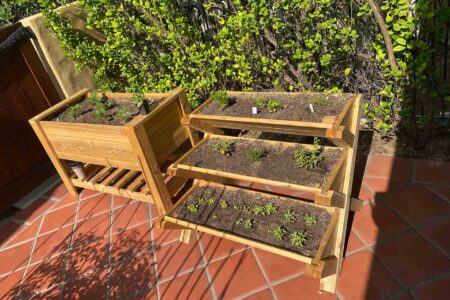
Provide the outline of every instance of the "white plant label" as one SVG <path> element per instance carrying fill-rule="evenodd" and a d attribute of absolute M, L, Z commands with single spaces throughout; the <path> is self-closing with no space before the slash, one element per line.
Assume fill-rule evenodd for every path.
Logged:
<path fill-rule="evenodd" d="M 252 107 L 252 114 L 255 115 L 256 115 L 258 111 L 257 112 L 257 107 Z"/>
<path fill-rule="evenodd" d="M 314 114 L 314 109 L 312 104 L 309 104 L 309 108 L 312 114 L 313 112 Z"/>

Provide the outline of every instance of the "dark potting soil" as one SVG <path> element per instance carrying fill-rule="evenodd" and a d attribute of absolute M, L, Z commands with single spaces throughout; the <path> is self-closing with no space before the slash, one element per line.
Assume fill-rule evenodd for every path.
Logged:
<path fill-rule="evenodd" d="M 201 109 L 200 113 L 210 115 L 218 115 L 242 117 L 248 117 L 283 120 L 298 121 L 320 122 L 326 116 L 337 116 L 342 110 L 348 100 L 353 95 L 349 94 L 323 94 L 319 95 L 315 94 L 307 94 L 295 95 L 287 93 L 274 96 L 272 93 L 259 92 L 246 94 L 230 96 L 231 101 L 231 105 L 223 109 L 217 103 L 213 101 Z M 252 107 L 257 106 L 254 100 L 258 97 L 263 97 L 269 100 L 279 101 L 283 104 L 281 109 L 272 113 L 265 108 L 258 108 L 258 113 L 255 115 L 252 114 Z M 311 113 L 309 106 L 310 102 L 313 105 L 314 113 Z"/>
<path fill-rule="evenodd" d="M 296 164 L 294 151 L 301 148 L 301 146 L 284 147 L 281 145 L 270 144 L 263 141 L 250 141 L 235 139 L 228 140 L 232 143 L 232 150 L 230 156 L 220 154 L 212 149 L 212 144 L 221 140 L 219 139 L 211 139 L 200 146 L 190 154 L 182 164 L 244 175 L 261 178 L 313 187 L 318 183 L 320 188 L 325 184 L 326 180 L 343 151 L 336 149 L 325 148 L 322 153 L 323 158 L 314 169 L 310 170 L 303 169 Z M 256 148 L 263 148 L 265 151 L 265 156 L 259 161 L 255 162 L 251 162 L 248 156 L 250 151 Z"/>
<path fill-rule="evenodd" d="M 197 224 L 215 228 L 293 251 L 309 257 L 314 257 L 320 245 L 322 239 L 331 220 L 331 214 L 325 209 L 305 204 L 300 200 L 288 199 L 275 196 L 265 197 L 260 194 L 255 194 L 242 190 L 232 191 L 217 187 L 206 186 L 196 188 L 187 198 L 171 215 Z M 277 208 L 276 212 L 266 216 L 255 215 L 252 211 L 255 206 L 264 206 L 270 202 Z M 303 246 L 295 246 L 291 245 L 289 238 L 292 233 L 298 231 L 304 231 L 308 238 Z M 278 226 L 283 227 L 286 231 L 281 240 L 276 240 L 271 231 Z M 239 225 L 235 222 L 241 218 L 245 220 L 249 218 L 254 221 L 254 226 L 246 229 L 243 224 Z M 284 214 L 291 209 L 296 216 L 296 220 L 291 222 L 285 222 Z M 308 215 L 316 217 L 316 224 L 307 227 L 304 219 Z M 190 204 L 198 205 L 198 210 L 194 213 L 187 210 Z M 221 202 L 227 202 L 227 207 L 222 209 Z M 214 205 L 207 204 L 210 199 L 214 199 Z"/>
<path fill-rule="evenodd" d="M 78 123 L 98 124 L 111 125 L 123 125 L 132 120 L 135 116 L 139 114 L 139 110 L 135 104 L 128 99 L 114 98 L 109 98 L 103 99 L 110 105 L 106 112 L 105 116 L 100 118 L 96 116 L 94 106 L 87 101 L 87 97 L 81 101 L 77 103 L 80 104 L 80 110 L 78 116 L 74 117 L 68 114 L 69 108 L 74 105 L 68 106 L 61 112 L 51 118 L 52 121 Z M 161 102 L 151 99 L 146 99 L 150 113 Z M 127 110 L 123 118 L 118 118 L 117 112 L 124 106 Z"/>

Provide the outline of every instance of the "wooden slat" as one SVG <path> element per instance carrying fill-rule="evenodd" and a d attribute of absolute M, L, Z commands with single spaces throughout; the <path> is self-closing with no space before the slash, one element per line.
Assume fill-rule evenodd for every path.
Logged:
<path fill-rule="evenodd" d="M 127 190 L 134 191 L 136 191 L 138 187 L 142 185 L 145 181 L 144 175 L 142 174 L 140 174 L 129 186 L 128 184 Z"/>
<path fill-rule="evenodd" d="M 138 171 L 134 171 L 130 170 L 120 179 L 114 184 L 114 187 L 119 188 L 119 189 L 124 187 L 131 179 L 139 173 Z"/>

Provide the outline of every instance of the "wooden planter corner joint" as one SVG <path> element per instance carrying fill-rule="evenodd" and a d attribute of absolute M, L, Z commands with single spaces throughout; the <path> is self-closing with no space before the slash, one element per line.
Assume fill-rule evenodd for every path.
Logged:
<path fill-rule="evenodd" d="M 155 204 L 161 214 L 173 207 L 170 201 L 170 192 L 166 186 L 172 186 L 172 190 L 176 190 L 181 182 L 175 180 L 176 184 L 165 182 L 165 176 L 159 167 L 187 140 L 191 140 L 192 146 L 199 138 L 185 126 L 181 125 L 181 120 L 190 110 L 185 93 L 182 89 L 176 89 L 167 94 L 159 93 L 149 93 L 144 95 L 160 102 L 158 106 L 147 115 L 138 115 L 123 126 L 49 121 L 51 115 L 60 111 L 69 105 L 77 103 L 87 96 L 89 90 L 83 90 L 43 112 L 29 121 L 70 193 L 74 195 L 78 193 L 76 188 L 86 188 Z M 86 177 L 82 180 L 70 174 L 66 161 L 75 161 L 85 163 Z M 106 97 L 118 97 L 130 99 L 133 94 L 125 93 L 105 93 Z"/>

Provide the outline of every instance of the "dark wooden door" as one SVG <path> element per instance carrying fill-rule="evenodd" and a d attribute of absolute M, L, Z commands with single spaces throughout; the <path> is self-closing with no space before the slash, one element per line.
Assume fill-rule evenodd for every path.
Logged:
<path fill-rule="evenodd" d="M 45 168 L 47 158 L 46 154 L 28 123 L 29 119 L 61 100 L 57 92 L 36 53 L 29 38 L 25 37 L 13 43 L 8 43 L 8 47 L 0 52 L 0 170 L 0 213 L 31 190 L 48 176 L 51 167 Z M 17 24 L 0 30 L 0 43 L 4 42 L 22 26 Z"/>

